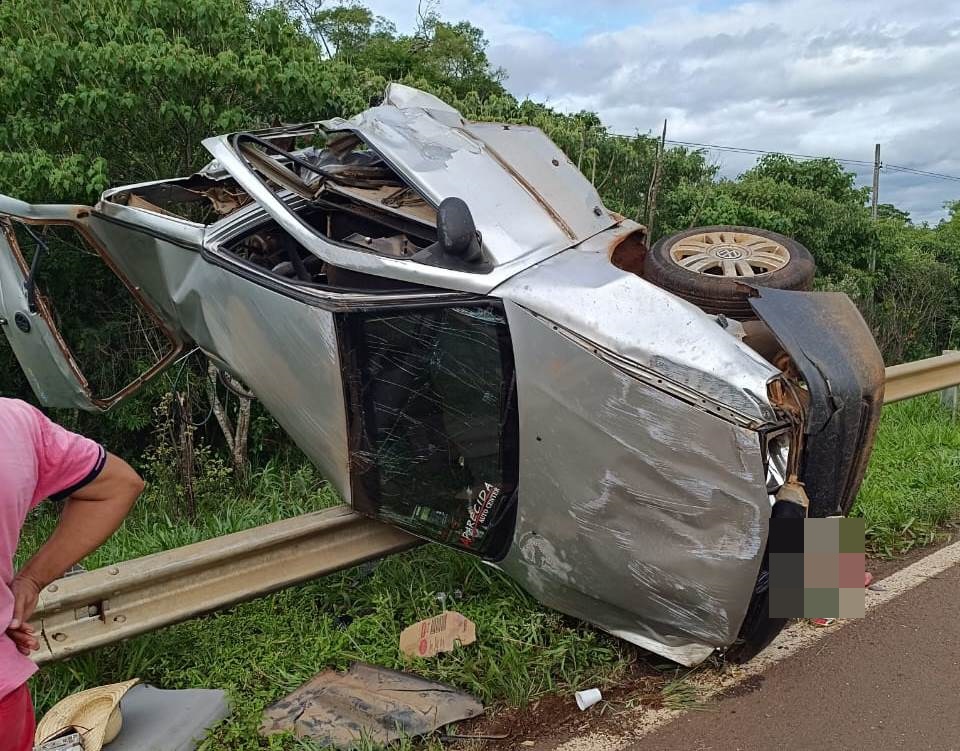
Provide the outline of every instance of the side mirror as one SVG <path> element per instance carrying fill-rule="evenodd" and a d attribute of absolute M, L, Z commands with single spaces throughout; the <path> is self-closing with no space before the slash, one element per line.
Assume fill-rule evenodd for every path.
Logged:
<path fill-rule="evenodd" d="M 481 239 L 468 206 L 461 198 L 447 197 L 439 204 L 437 220 L 438 243 L 444 253 L 458 258 L 467 263 L 473 264 L 482 260 Z"/>

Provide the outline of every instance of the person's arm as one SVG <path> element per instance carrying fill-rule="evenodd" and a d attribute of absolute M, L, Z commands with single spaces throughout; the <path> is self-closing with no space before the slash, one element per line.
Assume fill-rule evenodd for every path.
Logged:
<path fill-rule="evenodd" d="M 128 464 L 118 457 L 108 453 L 103 469 L 96 478 L 70 495 L 65 504 L 59 523 L 49 538 L 25 564 L 15 576 L 11 586 L 15 598 L 13 617 L 8 628 L 12 630 L 27 628 L 26 623 L 36 607 L 40 591 L 72 566 L 98 547 L 118 528 L 144 488 L 143 480 Z"/>

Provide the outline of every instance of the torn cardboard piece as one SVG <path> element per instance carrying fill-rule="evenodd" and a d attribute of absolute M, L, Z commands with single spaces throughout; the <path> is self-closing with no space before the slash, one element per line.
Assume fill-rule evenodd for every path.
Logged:
<path fill-rule="evenodd" d="M 404 654 L 414 657 L 431 657 L 441 652 L 451 651 L 458 646 L 466 646 L 476 641 L 476 631 L 475 624 L 460 613 L 453 611 L 445 611 L 439 615 L 418 622 L 404 629 L 400 636 L 399 647 Z"/>
<path fill-rule="evenodd" d="M 480 715 L 484 707 L 473 697 L 444 684 L 426 680 L 418 676 L 362 663 L 354 663 L 346 673 L 329 670 L 319 674 L 292 693 L 269 707 L 264 712 L 260 733 L 264 736 L 291 731 L 298 737 L 312 739 L 322 747 L 332 746 L 343 751 L 356 748 L 363 740 L 384 744 L 401 738 L 427 734 L 450 723 Z"/>

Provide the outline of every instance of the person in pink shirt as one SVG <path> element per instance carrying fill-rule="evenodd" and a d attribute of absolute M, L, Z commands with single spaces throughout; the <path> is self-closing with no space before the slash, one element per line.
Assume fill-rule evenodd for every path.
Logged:
<path fill-rule="evenodd" d="M 33 748 L 34 712 L 26 680 L 38 669 L 27 655 L 40 647 L 37 636 L 28 621 L 36 607 L 41 590 L 104 542 L 119 526 L 142 491 L 144 482 L 126 462 L 107 452 L 95 442 L 60 427 L 35 408 L 20 400 L 0 398 L 0 579 L 0 745 L 3 751 L 29 751 Z M 58 526 L 40 549 L 15 574 L 13 559 L 27 513 L 46 498 L 65 500 Z"/>

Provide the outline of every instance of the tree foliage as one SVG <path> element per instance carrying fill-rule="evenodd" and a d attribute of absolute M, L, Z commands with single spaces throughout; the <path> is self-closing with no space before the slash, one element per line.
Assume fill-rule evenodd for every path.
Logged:
<path fill-rule="evenodd" d="M 274 124 L 353 114 L 378 100 L 387 81 L 401 81 L 436 93 L 470 118 L 529 124 L 542 128 L 598 188 L 607 207 L 642 222 L 647 214 L 658 141 L 647 133 L 626 137 L 611 133 L 593 112 L 561 113 L 544 104 L 512 97 L 503 86 L 505 72 L 489 63 L 483 31 L 467 22 L 447 23 L 428 2 L 415 30 L 407 35 L 357 2 L 320 0 L 3 0 L 0 4 L 0 191 L 33 202 L 91 203 L 108 186 L 189 174 L 209 159 L 200 142 L 213 134 Z M 655 227 L 658 236 L 701 224 L 756 225 L 794 237 L 809 247 L 818 264 L 819 286 L 849 292 L 867 315 L 890 362 L 927 355 L 956 344 L 960 307 L 960 202 L 938 227 L 915 226 L 904 211 L 884 203 L 874 223 L 867 206 L 868 192 L 833 159 L 799 160 L 780 155 L 766 156 L 736 180 L 721 179 L 703 151 L 669 147 L 663 155 Z M 103 281 L 91 265 L 64 258 L 54 270 L 71 289 L 95 288 Z M 152 404 L 112 412 L 108 426 L 144 441 L 144 425 L 152 416 Z M 26 395 L 26 385 L 7 348 L 0 350 L 0 392 Z M 110 322 L 100 321 L 88 337 L 102 350 L 111 335 Z M 79 295 L 66 294 L 67 307 L 79 305 Z"/>
<path fill-rule="evenodd" d="M 362 109 L 383 85 L 382 79 L 340 61 L 320 59 L 313 41 L 279 8 L 254 9 L 244 0 L 71 0 L 55 3 L 34 0 L 4 0 L 0 8 L 0 190 L 31 200 L 93 201 L 106 186 L 189 173 L 208 160 L 199 142 L 208 135 L 272 123 L 275 119 L 300 120 L 334 115 Z"/>

